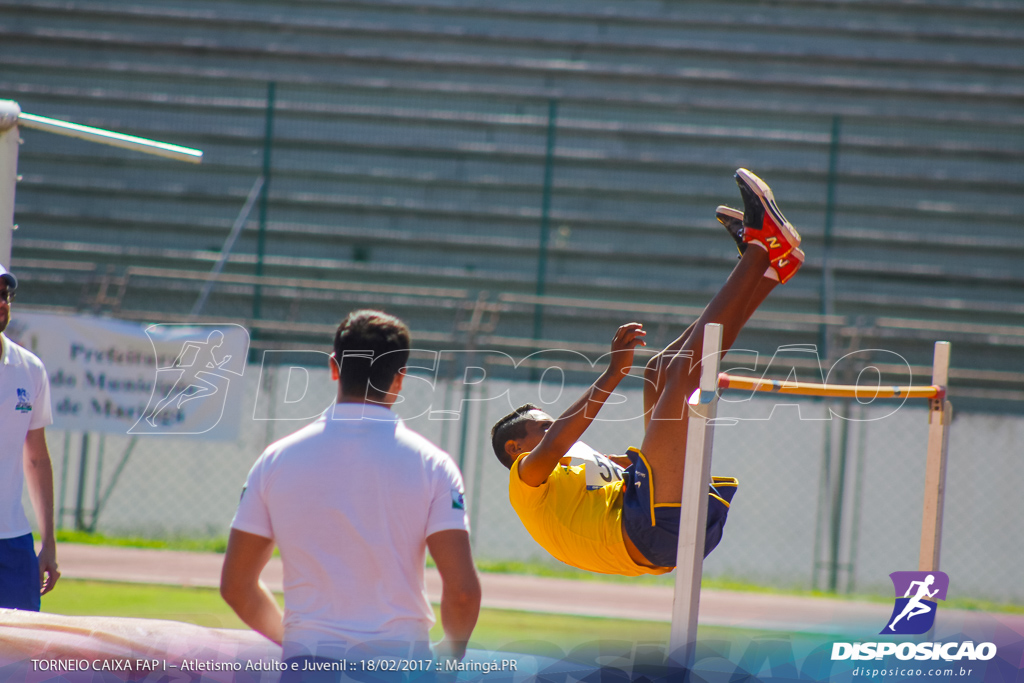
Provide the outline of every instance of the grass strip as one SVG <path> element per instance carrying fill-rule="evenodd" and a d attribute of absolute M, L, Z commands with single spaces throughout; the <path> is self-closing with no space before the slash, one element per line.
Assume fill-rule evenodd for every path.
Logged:
<path fill-rule="evenodd" d="M 476 560 L 477 568 L 483 572 L 561 578 L 604 583 L 626 583 L 634 585 L 674 585 L 674 574 L 655 576 L 626 577 L 598 574 L 567 567 L 534 562 Z M 59 530 L 57 534 L 57 543 L 78 543 L 124 547 L 224 553 L 228 537 L 200 538 L 175 537 L 163 539 L 153 539 L 137 537 L 116 537 L 77 531 Z M 891 603 L 893 597 L 872 593 L 833 594 L 823 591 L 786 587 L 766 586 L 725 577 L 721 578 L 706 578 L 701 582 L 704 589 L 773 594 L 883 603 Z M 1024 614 L 1024 604 L 969 598 L 954 597 L 942 603 L 947 609 Z M 434 565 L 428 556 L 428 566 Z M 275 547 L 275 557 L 279 553 Z"/>

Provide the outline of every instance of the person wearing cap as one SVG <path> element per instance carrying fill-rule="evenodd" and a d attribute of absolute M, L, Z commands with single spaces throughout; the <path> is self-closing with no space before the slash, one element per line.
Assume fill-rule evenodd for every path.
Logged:
<path fill-rule="evenodd" d="M 0 265 L 0 435 L 0 580 L 0 607 L 39 611 L 41 595 L 52 590 L 60 575 L 57 567 L 54 522 L 53 472 L 45 437 L 45 427 L 52 423 L 48 377 L 43 364 L 37 356 L 7 338 L 3 333 L 11 319 L 11 303 L 18 285 L 16 277 Z M 30 525 L 22 506 L 22 482 L 26 482 L 40 532 L 41 548 L 37 557 Z"/>

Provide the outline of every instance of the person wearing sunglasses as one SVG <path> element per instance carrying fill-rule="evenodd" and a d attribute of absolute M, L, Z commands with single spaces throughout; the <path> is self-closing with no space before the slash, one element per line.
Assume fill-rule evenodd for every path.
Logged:
<path fill-rule="evenodd" d="M 52 424 L 49 383 L 43 363 L 31 352 L 15 343 L 3 334 L 11 320 L 12 301 L 19 282 L 0 264 L 0 607 L 40 611 L 41 595 L 53 589 L 60 575 L 57 564 L 54 530 L 54 506 L 52 465 L 46 442 L 45 427 Z M 37 556 L 30 524 L 22 506 L 23 481 L 27 485 L 40 533 L 41 548 Z"/>

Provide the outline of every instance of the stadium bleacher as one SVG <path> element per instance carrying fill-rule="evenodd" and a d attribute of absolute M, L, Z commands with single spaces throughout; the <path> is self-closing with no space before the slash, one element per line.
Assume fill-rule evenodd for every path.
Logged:
<path fill-rule="evenodd" d="M 203 166 L 185 166 L 25 130 L 12 265 L 28 285 L 18 303 L 142 319 L 185 320 L 239 211 L 269 158 L 264 257 L 258 257 L 259 211 L 252 214 L 203 315 L 236 320 L 257 331 L 257 348 L 321 348 L 333 323 L 352 305 L 382 305 L 407 318 L 427 349 L 474 342 L 518 356 L 553 344 L 600 354 L 613 326 L 636 314 L 650 325 L 654 347 L 691 319 L 728 273 L 736 253 L 712 215 L 717 203 L 738 204 L 731 171 L 745 165 L 769 180 L 787 217 L 803 232 L 808 259 L 804 272 L 772 297 L 739 342 L 765 354 L 781 344 L 817 343 L 827 322 L 833 349 L 879 347 L 903 353 L 916 369 L 930 366 L 931 340 L 954 341 L 952 394 L 958 409 L 1024 412 L 1024 239 L 1024 8 L 1010 2 L 833 2 L 821 0 L 694 2 L 533 2 L 265 0 L 259 2 L 136 0 L 129 4 L 86 1 L 4 0 L 0 20 L 0 98 L 17 100 L 25 111 L 204 149 Z M 549 116 L 555 113 L 547 248 L 541 247 Z M 272 136 L 266 135 L 270 82 L 274 83 Z M 544 297 L 537 299 L 540 252 L 545 255 Z M 833 283 L 831 301 L 822 301 L 826 269 Z M 486 309 L 493 330 L 472 325 Z"/>

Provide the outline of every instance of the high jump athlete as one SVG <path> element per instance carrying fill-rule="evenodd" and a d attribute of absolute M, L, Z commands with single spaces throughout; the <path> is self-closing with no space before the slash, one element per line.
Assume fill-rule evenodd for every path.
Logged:
<path fill-rule="evenodd" d="M 730 276 L 693 325 L 647 362 L 644 372 L 644 408 L 645 434 L 639 449 L 630 448 L 626 458 L 615 458 L 619 464 L 628 465 L 620 481 L 588 489 L 584 466 L 570 466 L 567 454 L 596 417 L 600 409 L 633 364 L 634 348 L 645 345 L 642 324 L 633 321 L 620 327 L 612 340 L 610 365 L 586 392 L 556 420 L 532 404 L 523 405 L 497 422 L 492 429 L 492 446 L 500 462 L 510 470 L 509 489 L 510 501 L 530 535 L 554 557 L 574 567 L 600 573 L 634 575 L 666 573 L 675 567 L 687 426 L 687 400 L 699 386 L 704 326 L 709 323 L 723 324 L 723 352 L 731 347 L 746 321 L 776 286 L 789 280 L 805 261 L 798 233 L 780 212 L 766 183 L 745 168 L 734 174 L 744 202 L 744 212 L 719 206 L 716 216 L 736 239 L 741 256 Z M 737 481 L 731 478 L 714 477 L 709 491 L 705 557 L 718 545 Z"/>

